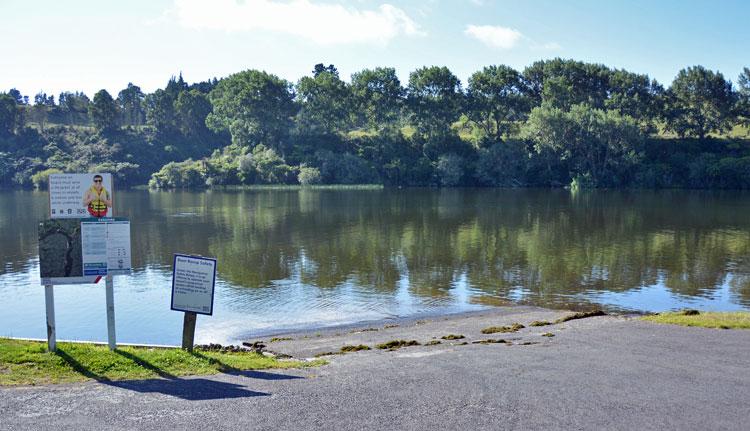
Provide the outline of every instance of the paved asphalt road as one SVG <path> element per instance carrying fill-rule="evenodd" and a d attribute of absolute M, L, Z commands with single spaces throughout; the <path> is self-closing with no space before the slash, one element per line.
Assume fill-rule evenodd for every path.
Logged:
<path fill-rule="evenodd" d="M 415 430 L 458 429 L 565 429 L 611 429 L 750 430 L 750 331 L 716 330 L 659 325 L 618 317 L 595 317 L 544 327 L 528 327 L 513 334 L 482 335 L 479 330 L 490 322 L 494 324 L 529 323 L 540 318 L 554 318 L 562 313 L 528 308 L 515 308 L 478 315 L 405 322 L 394 328 L 363 331 L 351 329 L 297 335 L 296 340 L 270 344 L 274 349 L 302 354 L 336 348 L 359 341 L 376 342 L 397 337 L 424 341 L 458 331 L 467 338 L 432 346 L 407 347 L 396 351 L 374 350 L 330 357 L 331 364 L 315 369 L 259 372 L 190 378 L 0 389 L 0 430 L 48 429 L 91 430 L 122 429 L 152 430 L 337 429 L 392 429 Z M 474 341 L 500 335 L 514 344 L 457 344 L 464 340 Z M 540 336 L 549 330 L 555 337 Z"/>

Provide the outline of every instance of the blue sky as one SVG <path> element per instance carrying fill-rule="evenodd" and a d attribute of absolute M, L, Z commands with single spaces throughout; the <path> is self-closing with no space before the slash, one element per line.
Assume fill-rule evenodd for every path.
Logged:
<path fill-rule="evenodd" d="M 738 0 L 707 1 L 648 1 L 530 0 L 526 1 L 484 0 L 355 0 L 351 1 L 321 0 L 136 0 L 122 1 L 68 0 L 0 0 L 0 53 L 0 92 L 14 87 L 31 96 L 41 90 L 55 95 L 64 90 L 81 90 L 90 95 L 102 87 L 115 94 L 130 81 L 150 92 L 165 85 L 170 76 L 181 72 L 190 83 L 249 69 L 261 69 L 293 81 L 310 72 L 315 62 L 334 63 L 345 79 L 360 69 L 378 66 L 394 66 L 405 84 L 409 72 L 424 65 L 446 65 L 465 83 L 470 74 L 489 64 L 507 64 L 520 70 L 538 59 L 560 57 L 600 63 L 647 74 L 667 85 L 682 67 L 699 64 L 719 71 L 734 82 L 744 66 L 750 67 L 750 2 Z"/>

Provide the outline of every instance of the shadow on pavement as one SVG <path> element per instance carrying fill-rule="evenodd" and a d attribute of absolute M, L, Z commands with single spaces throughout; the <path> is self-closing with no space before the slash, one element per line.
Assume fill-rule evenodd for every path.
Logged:
<path fill-rule="evenodd" d="M 253 391 L 238 384 L 218 381 L 202 378 L 191 378 L 183 379 L 169 373 L 145 360 L 125 351 L 115 350 L 114 352 L 159 375 L 162 379 L 133 380 L 129 381 L 112 381 L 105 377 L 93 372 L 61 349 L 58 349 L 57 354 L 79 373 L 98 382 L 111 386 L 143 393 L 160 393 L 173 396 L 187 400 L 207 400 L 237 398 L 261 396 L 269 396 L 269 393 Z M 211 360 L 220 364 L 223 373 L 249 378 L 267 380 L 280 380 L 301 379 L 304 377 L 251 370 L 245 371 L 234 368 L 222 363 L 217 360 Z M 200 354 L 196 353 L 195 355 L 210 359 Z"/>
<path fill-rule="evenodd" d="M 158 379 L 134 381 L 102 382 L 108 385 L 143 393 L 159 393 L 174 396 L 189 401 L 223 399 L 253 397 L 258 396 L 269 396 L 269 393 L 259 392 L 246 389 L 241 385 L 200 378 L 192 379 Z"/>
<path fill-rule="evenodd" d="M 304 377 L 292 375 L 284 374 L 279 374 L 260 371 L 254 370 L 247 370 L 245 371 L 239 370 L 235 371 L 230 371 L 225 373 L 227 374 L 241 376 L 249 378 L 267 380 L 283 380 L 304 379 Z"/>

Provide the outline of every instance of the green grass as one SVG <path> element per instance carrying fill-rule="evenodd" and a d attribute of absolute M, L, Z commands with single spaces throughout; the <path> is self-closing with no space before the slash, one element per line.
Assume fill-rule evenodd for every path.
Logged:
<path fill-rule="evenodd" d="M 672 312 L 642 317 L 643 320 L 659 323 L 710 328 L 731 329 L 750 329 L 750 312 L 701 312 L 697 314 L 687 314 L 683 311 L 678 312 Z"/>
<path fill-rule="evenodd" d="M 59 343 L 57 353 L 47 353 L 46 343 L 0 338 L 0 385 L 29 385 L 79 382 L 93 379 L 102 381 L 162 378 L 173 378 L 190 375 L 207 375 L 225 372 L 278 368 L 296 368 L 323 365 L 325 361 L 302 362 L 298 361 L 281 361 L 255 353 L 246 352 L 228 353 L 201 351 L 190 353 L 179 349 L 165 348 L 147 348 L 123 347 L 110 352 L 106 346 L 78 343 Z"/>

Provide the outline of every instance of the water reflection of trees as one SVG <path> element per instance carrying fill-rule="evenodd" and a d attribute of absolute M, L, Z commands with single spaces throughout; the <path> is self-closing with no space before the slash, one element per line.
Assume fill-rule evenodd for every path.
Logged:
<path fill-rule="evenodd" d="M 730 292 L 746 305 L 750 305 L 750 219 L 750 198 L 743 194 L 672 191 L 597 192 L 576 194 L 560 190 L 408 190 L 356 191 L 311 190 L 185 193 L 124 192 L 122 213 L 133 220 L 134 265 L 141 267 L 150 264 L 171 265 L 172 253 L 180 251 L 218 257 L 221 276 L 240 287 L 264 287 L 278 280 L 291 279 L 329 289 L 350 281 L 379 293 L 394 293 L 399 287 L 399 279 L 408 278 L 410 293 L 423 297 L 448 296 L 458 280 L 464 276 L 476 293 L 508 298 L 521 289 L 533 302 L 549 304 L 593 291 L 621 292 L 661 282 L 676 295 L 710 296 L 728 280 Z M 3 227 L 3 244 L 21 241 Z"/>
<path fill-rule="evenodd" d="M 165 244 L 158 257 L 164 263 L 177 248 L 219 257 L 223 276 L 239 286 L 256 287 L 269 285 L 276 280 L 295 278 L 326 289 L 350 281 L 382 293 L 395 292 L 401 279 L 408 276 L 410 293 L 422 297 L 446 297 L 462 274 L 478 292 L 505 298 L 520 288 L 535 302 L 552 303 L 573 295 L 602 290 L 618 292 L 662 282 L 675 294 L 709 296 L 732 274 L 730 289 L 746 303 L 750 301 L 745 258 L 750 250 L 750 233 L 741 214 L 750 208 L 750 201 L 737 195 L 675 192 L 603 192 L 572 195 L 565 191 L 533 190 L 434 190 L 330 191 L 306 190 L 192 194 L 156 193 L 150 201 L 153 208 L 171 208 L 194 215 L 173 218 L 165 224 L 163 214 L 154 217 L 152 238 L 163 238 Z"/>

